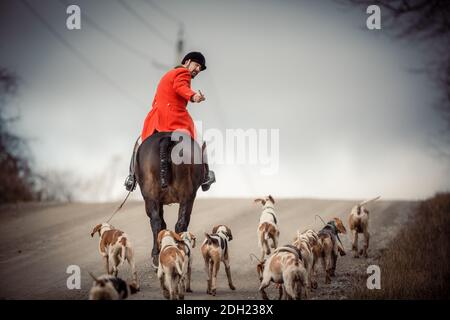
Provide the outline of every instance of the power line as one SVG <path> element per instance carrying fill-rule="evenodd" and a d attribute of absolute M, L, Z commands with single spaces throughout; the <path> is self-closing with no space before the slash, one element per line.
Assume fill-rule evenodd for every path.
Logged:
<path fill-rule="evenodd" d="M 179 24 L 182 24 L 182 21 L 169 13 L 165 10 L 158 6 L 151 0 L 142 0 L 144 3 L 154 8 L 167 18 L 170 20 L 174 21 Z"/>
<path fill-rule="evenodd" d="M 98 68 L 88 59 L 75 47 L 57 32 L 26 0 L 20 0 L 24 5 L 47 30 L 59 41 L 83 64 L 100 78 L 119 92 L 137 106 L 141 108 L 145 106 L 145 104 L 129 94 L 128 92 L 123 89 L 116 83 L 105 73 Z"/>
<path fill-rule="evenodd" d="M 147 62 L 153 61 L 153 57 L 152 57 L 140 50 L 133 47 L 98 24 L 92 19 L 83 11 L 83 21 L 85 21 L 100 33 L 112 41 L 137 57 Z M 58 0 L 61 4 L 67 7 L 69 5 L 67 1 L 63 0 Z"/>
<path fill-rule="evenodd" d="M 170 46 L 174 45 L 173 44 L 172 41 L 171 41 L 167 38 L 157 29 L 152 25 L 144 18 L 134 9 L 128 4 L 123 0 L 117 0 L 120 5 L 127 11 L 137 19 L 144 25 L 153 33 L 157 35 L 160 39 Z"/>

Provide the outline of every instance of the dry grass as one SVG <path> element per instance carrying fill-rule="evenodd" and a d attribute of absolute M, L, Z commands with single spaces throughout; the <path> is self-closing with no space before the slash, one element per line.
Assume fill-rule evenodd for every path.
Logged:
<path fill-rule="evenodd" d="M 381 290 L 368 290 L 365 285 L 366 274 L 358 280 L 359 286 L 355 289 L 351 298 L 356 299 L 449 299 L 450 295 L 449 287 L 450 277 L 450 193 L 441 193 L 428 200 L 424 201 L 419 207 L 418 211 L 413 219 L 395 238 L 386 250 L 382 253 L 379 263 L 381 270 Z"/>

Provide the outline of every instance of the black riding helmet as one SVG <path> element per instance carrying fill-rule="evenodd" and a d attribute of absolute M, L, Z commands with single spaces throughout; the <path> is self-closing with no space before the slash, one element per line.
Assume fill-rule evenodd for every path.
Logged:
<path fill-rule="evenodd" d="M 191 52 L 187 54 L 186 54 L 181 63 L 184 64 L 187 60 L 191 60 L 200 64 L 201 66 L 201 71 L 206 70 L 207 68 L 205 62 L 205 58 L 202 53 L 198 52 Z"/>

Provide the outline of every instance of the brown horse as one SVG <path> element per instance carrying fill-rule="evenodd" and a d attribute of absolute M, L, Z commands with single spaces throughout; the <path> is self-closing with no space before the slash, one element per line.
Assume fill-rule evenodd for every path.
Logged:
<path fill-rule="evenodd" d="M 166 225 L 163 215 L 163 205 L 175 203 L 179 203 L 179 207 L 178 220 L 175 226 L 175 232 L 179 233 L 187 230 L 190 221 L 190 217 L 198 188 L 201 186 L 205 172 L 205 167 L 203 163 L 203 153 L 205 145 L 201 148 L 191 137 L 185 134 L 166 132 L 157 132 L 144 140 L 137 151 L 135 167 L 135 172 L 138 183 L 145 202 L 146 212 L 150 220 L 153 236 L 152 262 L 154 267 L 158 267 L 158 259 L 159 251 L 157 243 L 157 238 L 159 231 L 166 229 Z M 160 154 L 160 143 L 169 142 L 169 152 L 171 160 L 169 167 L 171 171 L 171 178 L 167 188 L 161 188 L 160 179 L 160 167 L 161 163 Z M 182 156 L 183 161 L 179 163 L 180 157 L 178 156 Z"/>

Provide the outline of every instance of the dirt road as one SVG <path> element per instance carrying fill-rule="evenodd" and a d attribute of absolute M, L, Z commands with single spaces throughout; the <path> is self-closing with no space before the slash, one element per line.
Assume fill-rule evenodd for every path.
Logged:
<path fill-rule="evenodd" d="M 86 299 L 92 282 L 87 271 L 100 275 L 103 271 L 102 261 L 98 251 L 98 236 L 89 237 L 93 226 L 106 220 L 118 203 L 102 204 L 32 204 L 4 207 L 0 211 L 0 299 Z M 257 289 L 259 285 L 254 266 L 249 257 L 249 253 L 258 253 L 256 233 L 261 207 L 252 203 L 252 199 L 233 199 L 196 200 L 189 228 L 198 238 L 198 244 L 203 241 L 205 231 L 211 231 L 213 224 L 226 223 L 232 230 L 234 238 L 230 245 L 231 272 L 237 291 L 228 290 L 223 264 L 219 272 L 217 297 L 205 295 L 206 281 L 199 245 L 194 251 L 192 293 L 186 295 L 186 299 L 260 299 Z M 324 285 L 323 273 L 319 272 L 319 288 L 313 292 L 312 299 L 344 299 L 358 274 L 364 273 L 368 265 L 373 264 L 380 252 L 416 208 L 417 202 L 393 201 L 379 201 L 370 205 L 372 239 L 368 259 L 354 259 L 351 254 L 349 237 L 344 235 L 342 241 L 349 254 L 338 259 L 337 276 L 330 285 Z M 114 226 L 127 232 L 132 239 L 136 252 L 138 273 L 142 290 L 131 299 L 162 299 L 158 280 L 150 265 L 150 254 L 152 246 L 152 239 L 149 221 L 145 213 L 143 202 L 129 202 L 111 222 Z M 280 244 L 291 243 L 297 229 L 311 228 L 318 230 L 323 226 L 322 222 L 314 219 L 314 214 L 319 213 L 326 221 L 333 216 L 343 218 L 346 225 L 349 210 L 358 201 L 295 199 L 280 199 L 275 203 L 281 232 Z M 69 265 L 79 265 L 82 273 L 81 289 L 69 290 L 65 284 L 69 275 L 65 272 Z M 173 229 L 176 221 L 178 205 L 165 207 L 165 217 L 168 227 Z M 128 280 L 130 276 L 128 265 L 118 275 Z M 277 291 L 269 289 L 269 296 L 274 299 Z"/>

